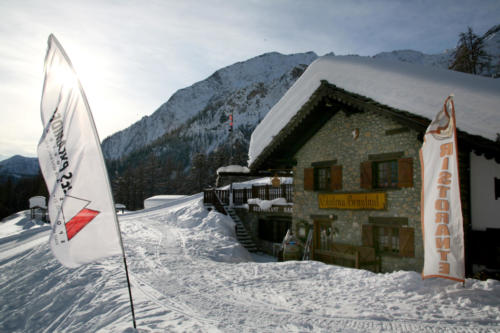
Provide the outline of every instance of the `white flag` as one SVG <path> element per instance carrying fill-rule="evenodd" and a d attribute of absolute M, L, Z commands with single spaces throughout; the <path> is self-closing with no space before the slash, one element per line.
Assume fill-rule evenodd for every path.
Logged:
<path fill-rule="evenodd" d="M 68 267 L 75 267 L 108 256 L 122 253 L 121 238 L 107 173 L 97 133 L 86 97 L 79 81 L 65 52 L 55 37 L 50 35 L 48 41 L 48 46 L 45 62 L 45 77 L 41 101 L 41 116 L 44 129 L 38 147 L 38 156 L 41 170 L 45 179 L 50 195 L 48 210 L 52 229 L 50 243 L 53 253 L 62 264 Z"/>
<path fill-rule="evenodd" d="M 454 105 L 452 95 L 446 99 L 442 109 L 429 126 L 424 137 L 424 143 L 420 152 L 422 176 L 421 210 L 422 230 L 424 241 L 424 265 L 422 278 L 440 277 L 463 282 L 465 277 L 464 257 L 463 222 L 460 194 L 460 188 L 458 168 L 458 153 L 456 137 L 456 126 Z"/>

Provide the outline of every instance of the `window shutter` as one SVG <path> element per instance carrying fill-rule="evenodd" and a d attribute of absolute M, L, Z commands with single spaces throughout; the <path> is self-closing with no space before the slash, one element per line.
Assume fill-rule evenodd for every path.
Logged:
<path fill-rule="evenodd" d="M 307 191 L 313 191 L 314 189 L 314 168 L 305 168 L 304 171 L 304 190 Z"/>
<path fill-rule="evenodd" d="M 413 187 L 413 159 L 411 158 L 403 158 L 398 160 L 398 187 L 402 188 L 403 187 Z"/>
<path fill-rule="evenodd" d="M 370 247 L 374 247 L 374 235 L 373 237 L 374 225 L 364 224 L 362 226 L 362 245 L 365 246 Z"/>
<path fill-rule="evenodd" d="M 400 256 L 407 257 L 413 257 L 415 256 L 414 251 L 414 229 L 412 228 L 403 227 L 399 229 L 400 247 Z"/>
<path fill-rule="evenodd" d="M 335 166 L 331 166 L 331 190 L 341 190 L 342 188 L 342 166 L 338 165 L 333 165 Z"/>
<path fill-rule="evenodd" d="M 371 189 L 372 187 L 372 162 L 370 161 L 366 161 L 361 163 L 360 167 L 360 171 L 361 185 L 360 183 L 361 188 L 366 189 Z"/>

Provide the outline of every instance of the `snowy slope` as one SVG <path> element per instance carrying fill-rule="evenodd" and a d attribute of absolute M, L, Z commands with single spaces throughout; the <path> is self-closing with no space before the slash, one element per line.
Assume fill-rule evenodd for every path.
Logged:
<path fill-rule="evenodd" d="M 452 71 L 388 60 L 351 56 L 324 56 L 312 63 L 304 73 L 270 111 L 252 134 L 249 150 L 249 166 L 253 163 L 265 148 L 307 101 L 324 80 L 349 92 L 368 97 L 381 104 L 422 116 L 431 120 L 442 107 L 445 100 L 450 94 L 454 94 L 457 123 L 457 128 L 470 134 L 477 135 L 495 141 L 499 132 L 500 114 L 498 107 L 500 103 L 500 80 Z"/>
<path fill-rule="evenodd" d="M 465 286 L 446 280 L 431 279 L 422 281 L 419 273 L 402 271 L 384 274 L 326 265 L 318 262 L 292 262 L 276 263 L 259 256 L 257 263 L 235 240 L 233 222 L 224 216 L 204 209 L 200 194 L 154 209 L 123 215 L 120 219 L 131 277 L 139 332 L 489 332 L 500 331 L 500 282 L 493 280 L 482 281 L 467 279 Z M 0 239 L 0 332 L 123 332 L 132 326 L 125 280 L 120 258 L 115 257 L 74 269 L 63 268 L 53 257 L 46 242 L 40 245 L 34 237 L 49 239 L 46 230 L 29 236 L 22 234 Z M 12 245 L 21 250 L 12 252 Z"/>

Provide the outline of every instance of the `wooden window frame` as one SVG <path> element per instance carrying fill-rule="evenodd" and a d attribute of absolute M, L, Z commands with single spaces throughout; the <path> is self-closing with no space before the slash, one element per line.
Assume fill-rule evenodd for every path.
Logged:
<path fill-rule="evenodd" d="M 310 168 L 304 168 L 304 190 L 309 191 L 328 192 L 342 189 L 342 165 L 336 165 L 336 160 L 326 161 L 316 162 L 312 163 Z M 325 178 L 323 182 L 319 183 L 319 172 L 325 172 Z"/>
<path fill-rule="evenodd" d="M 363 189 L 391 190 L 396 189 L 413 187 L 413 178 L 414 174 L 413 165 L 413 158 L 407 158 L 403 157 L 404 153 L 402 152 L 395 152 L 397 153 L 373 154 L 368 156 L 368 160 L 361 163 L 360 166 L 360 187 Z M 391 182 L 390 186 L 380 186 L 378 178 L 379 176 L 379 166 L 380 166 L 386 163 L 397 163 L 396 175 L 392 175 L 397 179 L 397 183 Z"/>
<path fill-rule="evenodd" d="M 314 190 L 317 191 L 327 191 L 331 190 L 331 167 L 314 167 Z"/>
<path fill-rule="evenodd" d="M 375 248 L 378 254 L 386 256 L 407 257 L 411 258 L 415 256 L 415 251 L 414 228 L 408 227 L 408 218 L 380 217 L 369 217 L 369 224 L 362 224 L 362 240 L 363 246 L 367 246 Z M 391 237 L 391 241 L 386 243 L 388 244 L 381 250 L 380 237 L 381 233 L 389 235 L 383 237 Z"/>
<path fill-rule="evenodd" d="M 372 177 L 373 185 L 372 183 L 373 188 L 378 189 L 393 189 L 398 188 L 398 167 L 397 160 L 385 160 L 383 161 L 377 161 L 373 162 L 372 166 L 372 170 L 373 174 Z"/>

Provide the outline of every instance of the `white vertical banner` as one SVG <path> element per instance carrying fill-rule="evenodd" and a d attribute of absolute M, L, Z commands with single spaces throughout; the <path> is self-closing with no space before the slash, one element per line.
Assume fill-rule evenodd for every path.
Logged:
<path fill-rule="evenodd" d="M 421 208 L 421 218 L 424 243 L 424 264 L 422 278 L 439 277 L 463 282 L 465 277 L 463 222 L 460 191 L 455 113 L 453 96 L 449 96 L 445 101 L 443 108 L 436 116 L 427 129 L 424 138 L 424 143 L 420 152 L 422 179 Z"/>
<path fill-rule="evenodd" d="M 51 249 L 58 260 L 67 267 L 75 267 L 107 256 L 122 254 L 121 238 L 107 173 L 97 133 L 86 97 L 70 61 L 62 47 L 54 36 L 50 34 L 45 62 L 45 77 L 41 101 L 41 117 L 44 130 L 38 146 L 38 155 L 40 166 L 50 194 L 48 209 L 52 230 L 50 240 Z"/>

